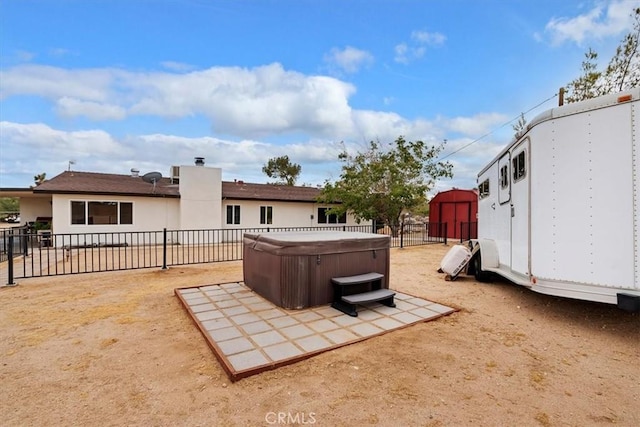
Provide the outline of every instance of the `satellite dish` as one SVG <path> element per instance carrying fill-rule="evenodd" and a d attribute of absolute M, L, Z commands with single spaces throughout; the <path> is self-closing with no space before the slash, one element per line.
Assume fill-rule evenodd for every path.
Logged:
<path fill-rule="evenodd" d="M 143 181 L 154 184 L 159 181 L 162 177 L 162 174 L 159 172 L 148 172 L 142 176 Z"/>

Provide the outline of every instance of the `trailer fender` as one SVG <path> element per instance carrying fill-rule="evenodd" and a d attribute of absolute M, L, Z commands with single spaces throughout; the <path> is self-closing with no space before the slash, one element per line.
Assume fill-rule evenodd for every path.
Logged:
<path fill-rule="evenodd" d="M 498 252 L 497 247 L 494 240 L 486 239 L 478 239 L 473 242 L 474 244 L 479 246 L 479 251 L 481 254 L 481 269 L 484 270 L 495 268 L 499 268 L 499 256 Z"/>

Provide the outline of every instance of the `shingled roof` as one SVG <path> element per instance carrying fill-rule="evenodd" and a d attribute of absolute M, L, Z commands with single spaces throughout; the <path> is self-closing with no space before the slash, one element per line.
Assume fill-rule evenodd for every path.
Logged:
<path fill-rule="evenodd" d="M 254 184 L 239 181 L 235 182 L 222 182 L 222 194 L 223 198 L 232 199 L 256 200 L 275 201 L 285 201 L 314 202 L 319 194 L 321 190 L 317 188 L 271 184 Z"/>
<path fill-rule="evenodd" d="M 66 171 L 32 189 L 35 194 L 84 194 L 141 196 L 150 197 L 180 197 L 178 184 L 172 184 L 170 178 L 161 178 L 155 185 L 144 181 L 141 177 L 126 175 L 70 171 Z M 228 199 L 303 202 L 315 202 L 321 190 L 314 187 L 305 187 L 269 184 L 260 184 L 246 183 L 242 181 L 228 182 L 222 181 L 222 197 Z"/>
<path fill-rule="evenodd" d="M 179 197 L 178 184 L 171 184 L 170 178 L 162 178 L 154 184 L 145 181 L 139 176 L 84 172 L 66 171 L 44 182 L 33 189 L 33 193 L 82 194 L 115 195 L 124 195 L 158 197 Z"/>

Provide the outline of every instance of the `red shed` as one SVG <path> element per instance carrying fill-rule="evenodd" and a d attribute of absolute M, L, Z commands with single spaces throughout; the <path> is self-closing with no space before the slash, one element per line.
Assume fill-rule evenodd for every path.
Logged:
<path fill-rule="evenodd" d="M 429 220 L 430 224 L 443 223 L 447 223 L 447 238 L 453 238 L 466 240 L 477 237 L 477 222 L 478 198 L 476 190 L 454 189 L 438 193 L 430 202 Z M 431 235 L 437 234 L 437 237 L 444 237 L 444 227 L 429 227 Z"/>

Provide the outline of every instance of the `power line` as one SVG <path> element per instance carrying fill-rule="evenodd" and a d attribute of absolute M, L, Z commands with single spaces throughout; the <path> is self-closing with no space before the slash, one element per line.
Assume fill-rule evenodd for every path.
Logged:
<path fill-rule="evenodd" d="M 471 142 L 439 159 L 437 160 L 442 161 L 453 155 L 463 150 L 486 137 L 494 133 L 500 129 L 511 123 L 516 120 L 521 116 L 519 115 L 514 118 L 504 123 L 500 126 L 481 136 Z M 559 95 L 557 93 L 552 96 L 537 104 L 525 112 L 520 114 L 524 115 L 539 107 Z"/>

